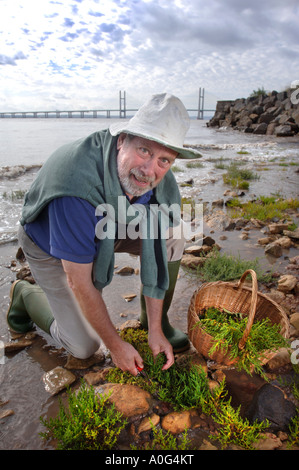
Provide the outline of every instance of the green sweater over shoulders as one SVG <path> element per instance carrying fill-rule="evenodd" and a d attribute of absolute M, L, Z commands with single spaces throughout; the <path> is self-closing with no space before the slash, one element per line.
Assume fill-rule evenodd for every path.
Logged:
<path fill-rule="evenodd" d="M 78 197 L 86 200 L 96 208 L 101 205 L 108 204 L 112 206 L 113 210 L 116 234 L 118 220 L 129 222 L 135 217 L 128 215 L 131 204 L 124 196 L 117 173 L 117 151 L 116 144 L 118 136 L 113 137 L 108 130 L 93 133 L 87 137 L 61 147 L 52 154 L 39 171 L 35 180 L 25 197 L 20 224 L 24 225 L 34 221 L 51 200 L 60 197 L 69 196 Z M 142 239 L 141 260 L 141 279 L 144 295 L 156 298 L 163 298 L 168 286 L 167 253 L 164 236 L 154 237 L 149 236 Z M 100 240 L 98 253 L 94 263 L 94 286 L 100 290 L 111 282 L 114 270 L 114 238 L 107 237 Z M 168 171 L 154 191 L 157 203 L 169 207 L 173 204 L 180 204 L 180 196 L 177 184 L 171 171 Z M 119 206 L 118 202 L 120 195 L 125 200 L 126 214 L 118 213 Z M 170 221 L 174 226 L 179 222 L 178 217 Z M 148 214 L 151 208 L 145 206 Z"/>

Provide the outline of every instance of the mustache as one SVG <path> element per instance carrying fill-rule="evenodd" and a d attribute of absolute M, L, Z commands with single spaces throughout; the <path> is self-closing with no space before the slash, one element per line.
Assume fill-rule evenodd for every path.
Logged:
<path fill-rule="evenodd" d="M 130 172 L 132 174 L 140 181 L 150 183 L 152 183 L 156 180 L 155 179 L 152 175 L 152 177 L 144 175 L 142 171 L 141 171 L 137 168 L 132 168 Z"/>

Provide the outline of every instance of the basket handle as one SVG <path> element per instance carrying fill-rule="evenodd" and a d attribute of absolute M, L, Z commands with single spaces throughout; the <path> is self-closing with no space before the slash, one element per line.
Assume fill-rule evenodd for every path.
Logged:
<path fill-rule="evenodd" d="M 241 288 L 248 274 L 250 274 L 252 279 L 252 293 L 250 309 L 249 313 L 248 318 L 247 324 L 242 337 L 238 345 L 239 349 L 242 350 L 245 345 L 251 329 L 254 319 L 256 311 L 257 299 L 258 286 L 257 281 L 257 276 L 255 271 L 251 269 L 247 269 L 243 274 L 237 284 L 237 288 Z"/>

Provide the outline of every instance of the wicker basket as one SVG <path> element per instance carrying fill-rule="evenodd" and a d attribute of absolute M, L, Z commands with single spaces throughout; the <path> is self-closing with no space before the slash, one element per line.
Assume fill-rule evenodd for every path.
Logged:
<path fill-rule="evenodd" d="M 244 348 L 254 320 L 258 321 L 268 317 L 272 324 L 281 324 L 280 334 L 287 339 L 289 332 L 289 324 L 288 319 L 284 311 L 278 304 L 262 293 L 258 292 L 257 279 L 256 272 L 250 269 L 245 271 L 237 283 L 220 281 L 216 282 L 205 283 L 193 293 L 188 312 L 188 335 L 196 350 L 204 356 L 220 364 L 228 366 L 236 363 L 238 359 L 232 359 L 230 355 L 230 349 L 224 352 L 224 348 L 219 348 L 210 355 L 209 351 L 213 345 L 214 339 L 196 324 L 199 320 L 199 314 L 209 307 L 214 307 L 218 309 L 225 309 L 231 312 L 244 314 L 249 317 L 246 328 L 238 346 L 240 350 Z M 277 352 L 268 350 L 270 351 L 264 351 L 261 357 L 261 364 L 266 364 Z M 252 279 L 252 289 L 244 285 L 245 279 L 249 273 Z"/>

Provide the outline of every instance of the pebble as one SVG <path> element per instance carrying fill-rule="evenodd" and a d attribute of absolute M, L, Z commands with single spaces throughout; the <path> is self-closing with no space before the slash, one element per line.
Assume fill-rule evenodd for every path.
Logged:
<path fill-rule="evenodd" d="M 43 382 L 44 382 L 45 390 L 52 396 L 57 394 L 68 386 L 72 384 L 76 380 L 76 376 L 71 372 L 67 370 L 60 366 L 58 366 L 50 371 L 45 373 L 42 378 Z"/>

